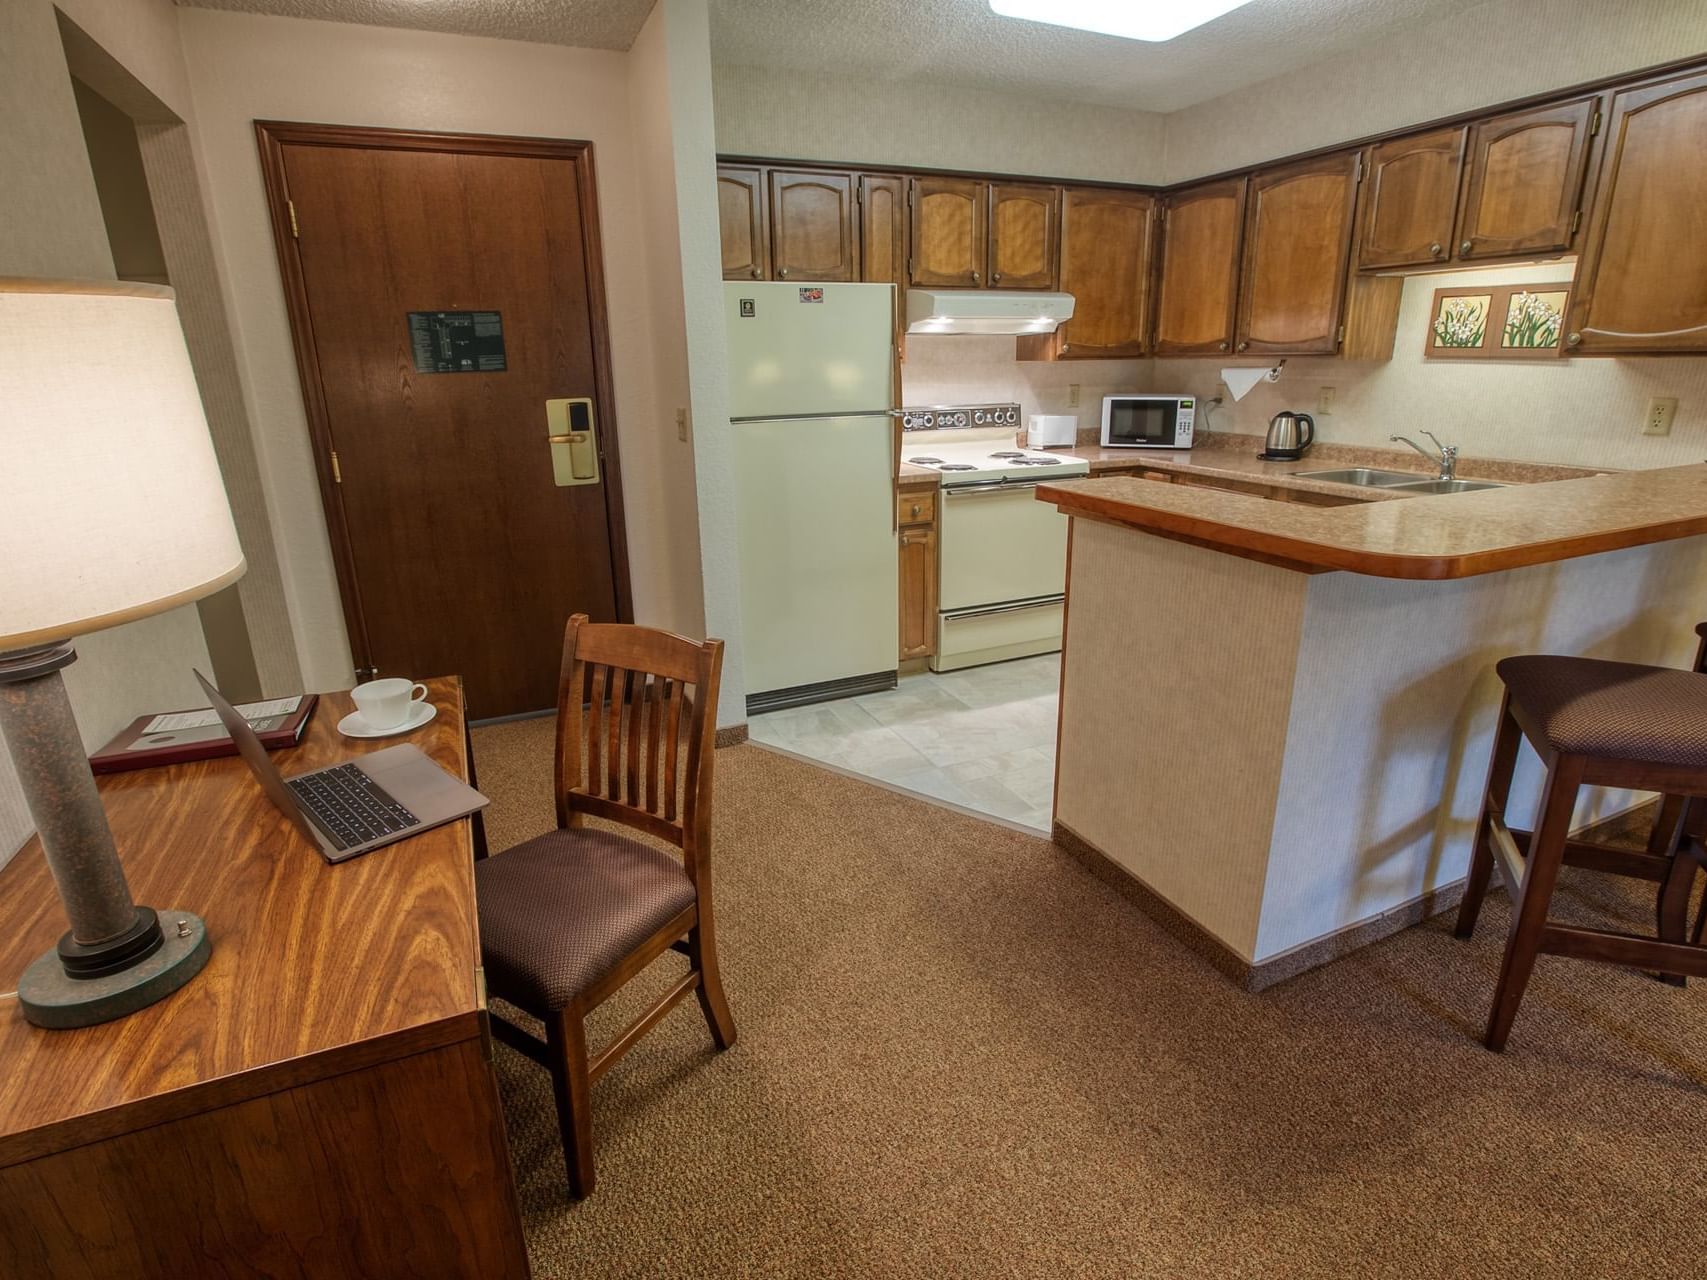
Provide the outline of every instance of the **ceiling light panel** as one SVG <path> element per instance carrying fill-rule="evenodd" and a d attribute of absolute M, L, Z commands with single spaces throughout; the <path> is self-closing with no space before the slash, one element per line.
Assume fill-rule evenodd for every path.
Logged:
<path fill-rule="evenodd" d="M 998 15 L 1149 42 L 1165 42 L 1240 7 L 1251 0 L 990 0 L 990 8 Z"/>

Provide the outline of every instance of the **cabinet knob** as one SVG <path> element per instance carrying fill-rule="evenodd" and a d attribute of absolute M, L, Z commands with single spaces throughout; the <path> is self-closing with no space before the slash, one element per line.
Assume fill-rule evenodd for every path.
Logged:
<path fill-rule="evenodd" d="M 1442 256 L 1444 252 L 1442 243 L 1437 242 L 1433 242 L 1429 247 L 1432 256 L 1438 258 Z"/>
<path fill-rule="evenodd" d="M 1249 345 L 1248 341 L 1241 341 L 1238 345 L 1237 350 L 1241 353 L 1247 349 Z M 1226 346 L 1223 343 L 1223 348 Z"/>
<path fill-rule="evenodd" d="M 1062 342 L 1059 349 L 1063 353 L 1064 353 L 1070 350 L 1070 343 Z"/>
<path fill-rule="evenodd" d="M 1582 338 L 1581 332 L 1571 332 L 1566 339 L 1566 345 L 1574 347 L 1580 345 Z"/>
<path fill-rule="evenodd" d="M 971 279 L 973 283 L 978 283 L 981 278 L 980 273 L 975 270 L 971 272 Z"/>
<path fill-rule="evenodd" d="M 998 283 L 1002 278 L 1002 273 L 998 272 L 993 272 L 991 277 L 992 283 Z"/>
<path fill-rule="evenodd" d="M 1460 243 L 1459 250 L 1461 254 L 1468 254 L 1474 249 L 1473 243 L 1470 239 L 1465 239 Z"/>
<path fill-rule="evenodd" d="M 1229 342 L 1223 341 L 1218 344 L 1218 350 L 1224 352 L 1229 349 Z"/>
<path fill-rule="evenodd" d="M 779 269 L 777 274 L 779 279 L 786 279 L 789 274 L 789 269 L 785 267 Z"/>
<path fill-rule="evenodd" d="M 918 517 L 921 513 L 922 509 L 921 504 L 916 502 L 911 505 L 911 515 L 914 517 Z"/>
<path fill-rule="evenodd" d="M 750 274 L 753 279 L 760 279 L 762 275 L 761 269 L 755 265 L 751 270 Z"/>

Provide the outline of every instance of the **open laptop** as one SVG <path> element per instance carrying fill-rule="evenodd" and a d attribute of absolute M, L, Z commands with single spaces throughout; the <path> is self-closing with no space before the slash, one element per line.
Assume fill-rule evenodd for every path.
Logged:
<path fill-rule="evenodd" d="M 396 842 L 477 811 L 489 803 L 488 798 L 459 781 L 412 744 L 400 744 L 289 778 L 282 776 L 248 722 L 198 670 L 196 678 L 266 795 L 333 864 Z"/>

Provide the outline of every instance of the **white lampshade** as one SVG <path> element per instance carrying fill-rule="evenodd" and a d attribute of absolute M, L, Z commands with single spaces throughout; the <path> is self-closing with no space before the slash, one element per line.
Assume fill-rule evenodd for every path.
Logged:
<path fill-rule="evenodd" d="M 0 652 L 61 640 L 163 611 L 209 594 L 239 578 L 246 569 L 170 289 L 142 284 L 0 278 Z"/>

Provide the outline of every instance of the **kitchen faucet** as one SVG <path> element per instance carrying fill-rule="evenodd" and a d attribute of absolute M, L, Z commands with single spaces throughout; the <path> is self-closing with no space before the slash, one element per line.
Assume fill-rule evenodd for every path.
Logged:
<path fill-rule="evenodd" d="M 1438 457 L 1432 452 L 1412 439 L 1402 435 L 1391 435 L 1389 441 L 1405 443 L 1432 462 L 1436 462 L 1439 467 L 1439 480 L 1454 480 L 1458 446 L 1442 444 L 1433 433 L 1425 429 L 1421 433 L 1429 438 L 1439 451 Z"/>

